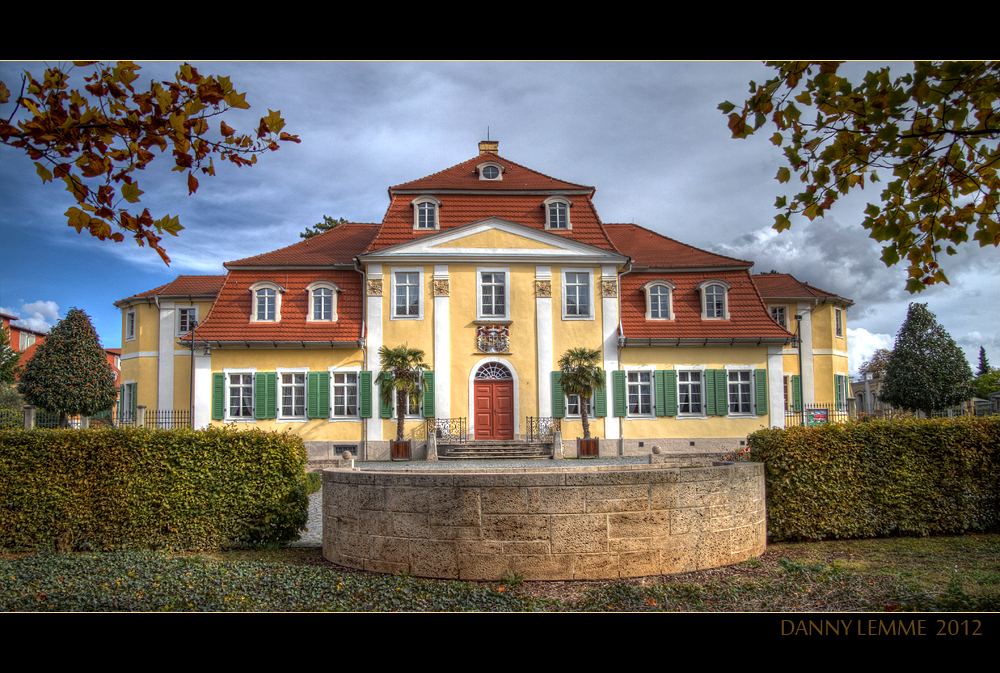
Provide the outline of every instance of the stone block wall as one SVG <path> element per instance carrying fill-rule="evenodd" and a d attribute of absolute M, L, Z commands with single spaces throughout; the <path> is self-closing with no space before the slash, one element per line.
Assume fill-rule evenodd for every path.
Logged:
<path fill-rule="evenodd" d="M 682 468 L 649 465 L 509 471 L 391 471 L 328 470 L 323 472 L 323 554 L 329 561 L 348 567 L 384 573 L 406 572 L 416 576 L 469 580 L 500 580 L 509 572 L 534 581 L 636 577 L 685 572 L 737 563 L 762 554 L 767 546 L 763 465 L 755 463 L 718 463 L 710 467 Z"/>

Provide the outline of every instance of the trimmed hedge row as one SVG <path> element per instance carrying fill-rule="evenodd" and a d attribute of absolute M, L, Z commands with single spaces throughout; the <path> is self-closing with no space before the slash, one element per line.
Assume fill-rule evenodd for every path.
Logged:
<path fill-rule="evenodd" d="M 57 549 L 64 550 L 100 550 L 149 549 L 204 550 L 239 544 L 295 540 L 307 520 L 306 451 L 300 437 L 257 430 L 237 430 L 230 426 L 197 430 L 155 430 L 128 427 L 79 430 L 0 430 L 0 548 L 11 550 Z"/>
<path fill-rule="evenodd" d="M 750 460 L 766 464 L 768 531 L 773 540 L 882 537 L 896 535 L 958 534 L 968 530 L 993 531 L 1000 529 L 1000 417 L 970 418 L 949 419 L 903 419 L 822 425 L 816 427 L 762 430 L 749 436 Z"/>

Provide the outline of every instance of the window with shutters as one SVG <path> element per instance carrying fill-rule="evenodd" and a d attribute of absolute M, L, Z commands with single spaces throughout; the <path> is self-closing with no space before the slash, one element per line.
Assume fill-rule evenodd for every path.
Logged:
<path fill-rule="evenodd" d="M 255 375 L 253 371 L 244 372 L 226 372 L 226 421 L 254 421 L 255 395 L 254 381 Z"/>
<path fill-rule="evenodd" d="M 277 371 L 279 383 L 278 399 L 279 399 L 277 419 L 279 422 L 286 421 L 307 421 L 306 409 L 307 399 L 306 379 L 308 372 L 308 368 L 285 369 L 280 367 Z"/>
<path fill-rule="evenodd" d="M 677 368 L 678 399 L 678 416 L 688 416 L 701 417 L 705 416 L 705 373 L 704 369 L 694 370 L 688 370 Z"/>
<path fill-rule="evenodd" d="M 357 420 L 359 416 L 359 370 L 349 371 L 331 369 L 331 391 L 332 409 L 331 420 Z"/>

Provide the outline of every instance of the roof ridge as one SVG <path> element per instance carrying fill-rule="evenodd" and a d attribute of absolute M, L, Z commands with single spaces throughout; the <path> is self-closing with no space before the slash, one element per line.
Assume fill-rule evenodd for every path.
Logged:
<path fill-rule="evenodd" d="M 499 163 L 505 163 L 541 177 L 560 182 L 580 189 L 596 190 L 593 186 L 576 183 L 554 177 L 495 154 L 491 153 L 487 155 L 481 154 L 439 171 L 395 185 L 389 187 L 390 195 L 394 189 L 406 188 L 410 185 L 432 179 L 470 164 L 477 165 L 485 161 L 495 161 Z M 519 188 L 528 191 L 535 191 L 530 188 Z M 551 189 L 561 189 L 556 186 Z M 540 188 L 536 191 L 546 191 Z M 444 189 L 454 189 L 452 188 L 440 188 Z"/>

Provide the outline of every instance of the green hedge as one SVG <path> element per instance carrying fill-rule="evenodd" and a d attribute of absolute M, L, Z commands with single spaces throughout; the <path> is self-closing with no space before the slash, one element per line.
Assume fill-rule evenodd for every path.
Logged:
<path fill-rule="evenodd" d="M 26 550 L 53 548 L 64 550 L 96 550 L 149 549 L 205 550 L 240 544 L 295 540 L 307 520 L 306 451 L 300 437 L 256 430 L 237 430 L 230 426 L 197 430 L 154 430 L 128 427 L 79 430 L 0 430 L 0 548 Z"/>
<path fill-rule="evenodd" d="M 768 533 L 773 540 L 880 537 L 898 535 L 958 534 L 968 530 L 995 531 L 1000 529 L 1000 418 L 996 417 L 921 420 L 904 419 L 821 425 L 817 427 L 761 430 L 749 436 L 750 459 L 766 464 Z"/>

